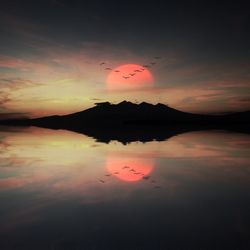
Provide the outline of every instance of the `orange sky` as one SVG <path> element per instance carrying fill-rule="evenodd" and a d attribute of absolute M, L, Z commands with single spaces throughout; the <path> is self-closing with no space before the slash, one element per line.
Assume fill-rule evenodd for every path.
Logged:
<path fill-rule="evenodd" d="M 153 57 L 141 56 L 135 56 L 126 50 L 120 51 L 121 55 L 117 58 L 115 49 L 96 44 L 85 44 L 80 51 L 74 52 L 60 48 L 54 49 L 44 49 L 45 56 L 25 58 L 6 56 L 0 56 L 0 91 L 1 95 L 0 102 L 0 113 L 21 113 L 33 117 L 56 114 L 67 114 L 88 108 L 101 101 L 108 101 L 116 103 L 125 100 L 136 102 L 164 103 L 180 110 L 198 113 L 217 112 L 235 110 L 244 110 L 249 108 L 248 92 L 249 84 L 247 80 L 236 81 L 231 79 L 210 81 L 207 76 L 200 80 L 195 79 L 196 74 L 201 76 L 208 70 L 203 67 L 198 68 L 186 66 L 184 68 L 178 67 L 173 70 L 173 65 L 180 65 L 180 58 L 171 56 L 155 60 Z M 137 68 L 142 69 L 145 64 L 151 68 L 144 68 L 144 72 L 134 72 Z M 101 53 L 96 59 L 96 52 L 94 48 Z M 131 72 L 138 74 L 130 77 Z M 129 68 L 123 65 L 135 65 Z M 156 62 L 156 65 L 151 65 L 150 62 Z M 123 76 L 130 76 L 127 80 Z M 124 69 L 119 72 L 114 72 L 120 69 Z M 195 82 L 190 82 L 193 77 Z M 105 61 L 105 65 L 99 64 Z M 113 68 L 107 71 L 106 68 Z"/>

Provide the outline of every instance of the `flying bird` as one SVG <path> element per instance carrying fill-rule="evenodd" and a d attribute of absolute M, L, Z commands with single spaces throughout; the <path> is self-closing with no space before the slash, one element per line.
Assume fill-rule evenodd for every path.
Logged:
<path fill-rule="evenodd" d="M 150 68 L 150 66 L 148 65 L 143 65 L 144 68 Z"/>
<path fill-rule="evenodd" d="M 105 181 L 103 180 L 98 180 L 102 183 L 105 183 Z"/>
<path fill-rule="evenodd" d="M 112 68 L 108 68 L 110 67 L 106 68 L 104 69 L 106 70 L 112 70 Z"/>
<path fill-rule="evenodd" d="M 113 71 L 117 73 L 121 71 L 118 70 Z"/>
<path fill-rule="evenodd" d="M 107 63 L 103 62 L 99 64 L 101 66 Z"/>
<path fill-rule="evenodd" d="M 152 65 L 153 65 L 157 64 L 154 62 L 149 63 Z"/>
<path fill-rule="evenodd" d="M 129 75 L 132 76 L 136 75 L 137 74 L 133 73 L 131 74 Z"/>
<path fill-rule="evenodd" d="M 136 69 L 138 70 L 134 70 L 134 72 L 141 72 L 143 71 Z"/>
<path fill-rule="evenodd" d="M 131 77 L 125 76 L 122 77 L 125 79 L 129 79 Z"/>

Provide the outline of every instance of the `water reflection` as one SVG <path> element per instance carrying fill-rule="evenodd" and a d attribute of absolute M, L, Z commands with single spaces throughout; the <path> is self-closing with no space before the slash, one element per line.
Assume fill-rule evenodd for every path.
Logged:
<path fill-rule="evenodd" d="M 108 144 L 100 143 L 89 137 L 69 131 L 34 128 L 24 129 L 5 129 L 0 134 L 0 249 L 70 249 L 74 248 L 91 249 L 154 249 L 170 247 L 174 248 L 186 247 L 193 250 L 201 244 L 212 249 L 233 246 L 239 249 L 249 247 L 250 231 L 250 135 L 231 133 L 220 131 L 204 131 L 181 134 L 161 142 L 153 141 L 146 143 L 133 142 L 127 145 L 114 141 Z M 124 243 L 124 233 L 129 235 Z"/>
<path fill-rule="evenodd" d="M 119 157 L 116 155 L 113 156 L 109 155 L 107 159 L 106 166 L 107 170 L 113 175 L 115 176 L 121 180 L 130 182 L 131 181 L 139 181 L 143 179 L 146 179 L 150 176 L 148 176 L 153 169 L 154 167 L 154 160 L 150 158 L 146 159 L 127 157 Z"/>

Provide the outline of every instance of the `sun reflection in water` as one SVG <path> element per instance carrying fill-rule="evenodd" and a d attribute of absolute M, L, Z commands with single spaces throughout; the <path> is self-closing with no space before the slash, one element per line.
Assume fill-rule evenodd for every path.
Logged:
<path fill-rule="evenodd" d="M 139 181 L 149 175 L 154 168 L 154 160 L 152 159 L 146 159 L 127 157 L 123 157 L 109 156 L 107 159 L 106 163 L 106 167 L 109 172 L 110 173 L 115 176 L 120 180 L 130 182 Z"/>

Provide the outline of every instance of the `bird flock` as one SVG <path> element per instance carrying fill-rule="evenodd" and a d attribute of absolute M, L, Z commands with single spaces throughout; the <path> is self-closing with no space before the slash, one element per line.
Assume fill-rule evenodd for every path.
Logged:
<path fill-rule="evenodd" d="M 112 175 L 116 175 L 123 174 L 126 170 L 126 172 L 130 172 L 131 174 L 138 175 L 142 176 L 142 179 L 149 182 L 149 183 L 153 185 L 153 188 L 157 189 L 161 188 L 161 186 L 156 184 L 157 182 L 150 177 L 152 176 L 146 175 L 143 173 L 137 171 L 131 167 L 127 166 L 123 166 L 120 171 L 122 172 L 116 171 L 111 174 L 106 174 L 105 173 L 104 178 L 99 179 L 99 182 L 103 184 L 107 182 L 107 179 L 105 178 L 112 176 Z"/>
<path fill-rule="evenodd" d="M 158 60 L 161 60 L 162 58 L 158 56 L 156 56 L 155 58 L 154 56 L 154 61 L 150 62 L 147 64 L 143 65 L 140 67 L 134 70 L 128 74 L 119 70 L 114 70 L 115 73 L 120 73 L 125 80 L 127 80 L 134 77 L 138 74 L 141 73 L 147 69 L 148 69 L 156 65 Z M 108 71 L 112 71 L 113 69 L 114 68 L 108 67 L 106 62 L 101 62 L 99 65 L 104 69 L 102 70 Z"/>

